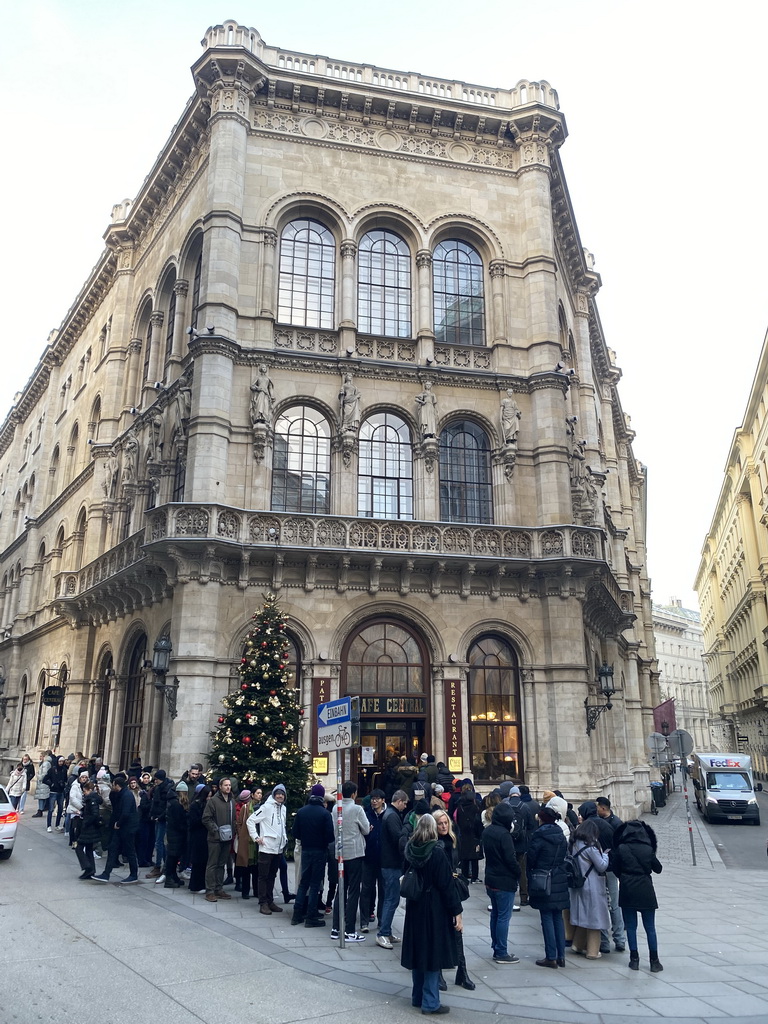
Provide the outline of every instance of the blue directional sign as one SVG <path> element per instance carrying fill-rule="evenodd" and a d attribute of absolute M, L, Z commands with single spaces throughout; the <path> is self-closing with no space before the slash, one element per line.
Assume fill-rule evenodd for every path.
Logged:
<path fill-rule="evenodd" d="M 351 700 L 348 696 L 337 700 L 324 703 L 317 706 L 317 718 L 318 728 L 324 728 L 344 723 L 349 723 L 351 720 Z"/>

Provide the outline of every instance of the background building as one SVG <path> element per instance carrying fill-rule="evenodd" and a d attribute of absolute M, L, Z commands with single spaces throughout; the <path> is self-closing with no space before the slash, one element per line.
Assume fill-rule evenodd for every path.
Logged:
<path fill-rule="evenodd" d="M 136 756 L 177 769 L 205 752 L 253 613 L 267 591 L 276 593 L 290 618 L 294 672 L 306 707 L 344 693 L 361 694 L 366 783 L 394 755 L 430 751 L 486 785 L 509 776 L 577 795 L 606 791 L 627 812 L 647 796 L 648 768 L 643 743 L 658 696 L 645 551 L 645 479 L 616 390 L 620 374 L 603 336 L 594 299 L 600 282 L 579 239 L 558 153 L 567 133 L 556 94 L 546 81 L 493 89 L 297 53 L 266 45 L 256 31 L 230 22 L 207 31 L 193 74 L 196 90 L 135 199 L 115 206 L 104 252 L 0 432 L 3 624 L 7 705 L 0 738 L 9 755 L 56 741 L 66 749 L 103 750 L 112 765 Z M 601 665 L 613 667 L 612 710 L 588 719 L 585 704 L 605 706 L 596 688 Z M 66 684 L 64 706 L 47 710 L 40 694 L 53 681 Z M 151 672 L 152 659 L 170 654 L 167 674 Z M 304 742 L 312 748 L 311 713 Z"/>
<path fill-rule="evenodd" d="M 653 604 L 654 639 L 659 671 L 659 682 L 662 701 L 670 700 L 674 701 L 674 728 L 684 729 L 693 737 L 696 752 L 710 749 L 712 743 L 709 728 L 708 688 L 703 658 L 704 646 L 700 615 L 698 611 L 683 608 L 680 600 L 673 597 L 668 605 Z"/>
<path fill-rule="evenodd" d="M 723 485 L 702 552 L 702 557 L 695 584 L 702 613 L 706 662 L 708 668 L 713 734 L 717 749 L 748 752 L 755 758 L 755 768 L 761 777 L 768 775 L 768 613 L 766 607 L 766 584 L 768 577 L 768 425 L 766 414 L 768 399 L 768 336 L 762 349 L 743 421 L 734 435 L 725 468 Z"/>

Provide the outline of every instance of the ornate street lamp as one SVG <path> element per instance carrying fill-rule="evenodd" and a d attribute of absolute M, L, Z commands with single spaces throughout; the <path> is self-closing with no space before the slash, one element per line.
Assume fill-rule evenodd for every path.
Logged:
<path fill-rule="evenodd" d="M 153 647 L 153 656 L 151 667 L 156 678 L 154 683 L 156 690 L 164 695 L 169 714 L 172 719 L 177 718 L 177 693 L 180 681 L 174 676 L 172 684 L 165 681 L 169 669 L 172 650 L 172 643 L 169 636 L 163 634 L 155 643 Z"/>
<path fill-rule="evenodd" d="M 597 681 L 599 695 L 604 697 L 606 702 L 599 705 L 590 705 L 588 696 L 584 701 L 587 723 L 586 731 L 588 736 L 594 730 L 601 714 L 613 708 L 610 699 L 616 691 L 613 682 L 614 666 L 604 662 L 599 668 Z"/>

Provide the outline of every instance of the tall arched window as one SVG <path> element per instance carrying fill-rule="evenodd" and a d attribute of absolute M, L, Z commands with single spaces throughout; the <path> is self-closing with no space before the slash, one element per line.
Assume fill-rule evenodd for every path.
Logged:
<path fill-rule="evenodd" d="M 470 740 L 473 771 L 477 779 L 496 781 L 511 779 L 522 781 L 523 774 L 518 661 L 514 651 L 506 641 L 494 636 L 485 636 L 474 642 L 469 651 L 468 691 L 470 707 Z"/>
<path fill-rule="evenodd" d="M 202 266 L 202 252 L 195 261 L 191 295 L 191 299 L 190 322 L 193 327 L 197 325 L 198 312 L 200 305 Z"/>
<path fill-rule="evenodd" d="M 142 633 L 134 642 L 128 661 L 128 665 L 120 759 L 120 766 L 129 765 L 133 759 L 141 755 L 142 728 L 144 720 L 145 675 L 143 665 L 147 655 L 147 636 Z"/>
<path fill-rule="evenodd" d="M 426 685 L 428 661 L 425 649 L 413 633 L 399 622 L 383 619 L 363 626 L 350 639 L 345 646 L 343 657 L 347 693 L 356 694 L 388 693 L 397 694 L 421 694 L 427 692 Z"/>
<path fill-rule="evenodd" d="M 16 742 L 17 746 L 24 747 L 30 746 L 27 740 L 27 735 L 36 697 L 35 692 L 27 693 L 28 680 L 26 674 L 22 678 L 19 688 L 19 692 L 17 708 L 17 731 Z"/>
<path fill-rule="evenodd" d="M 96 752 L 106 760 L 107 729 L 109 717 L 112 677 L 109 673 L 113 671 L 113 658 L 111 652 L 107 652 L 102 658 L 97 677 L 101 684 L 101 699 L 96 736 Z"/>
<path fill-rule="evenodd" d="M 361 425 L 359 441 L 358 515 L 376 518 L 413 519 L 412 447 L 409 428 L 401 418 L 391 413 L 386 412 L 373 414 Z"/>
<path fill-rule="evenodd" d="M 335 240 L 330 231 L 319 222 L 309 219 L 300 219 L 287 224 L 281 235 L 278 310 L 278 320 L 284 323 L 320 328 L 334 328 L 335 259 Z"/>
<path fill-rule="evenodd" d="M 439 342 L 464 345 L 481 346 L 485 344 L 485 321 L 483 266 L 479 255 L 473 247 L 461 240 L 449 240 L 438 244 L 433 255 L 433 283 L 435 335 Z"/>
<path fill-rule="evenodd" d="M 278 419 L 275 426 L 272 489 L 272 510 L 281 511 L 326 514 L 330 511 L 330 464 L 331 444 L 329 423 L 320 412 L 308 406 L 296 406 L 285 411 Z"/>
<path fill-rule="evenodd" d="M 459 421 L 449 425 L 441 432 L 439 445 L 440 487 L 440 519 L 447 522 L 493 523 L 492 485 L 490 447 L 487 436 L 480 427 L 469 421 Z"/>
<path fill-rule="evenodd" d="M 385 230 L 374 230 L 365 235 L 360 242 L 358 253 L 358 330 L 364 334 L 379 334 L 392 337 L 411 337 L 411 259 L 408 247 L 404 240 L 392 232 Z"/>

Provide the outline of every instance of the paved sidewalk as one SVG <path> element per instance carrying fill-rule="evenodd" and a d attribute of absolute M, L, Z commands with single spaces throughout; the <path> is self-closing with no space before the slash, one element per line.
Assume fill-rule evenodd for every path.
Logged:
<path fill-rule="evenodd" d="M 569 954 L 567 970 L 547 970 L 534 964 L 544 954 L 538 914 L 527 907 L 512 917 L 509 946 L 522 960 L 517 966 L 493 965 L 488 936 L 487 900 L 483 885 L 471 885 L 471 898 L 465 906 L 465 946 L 469 971 L 478 986 L 473 993 L 454 986 L 452 971 L 443 1001 L 451 1007 L 451 1019 L 479 1024 L 548 1021 L 572 1024 L 637 1024 L 672 1017 L 680 1024 L 710 1024 L 732 1020 L 745 1024 L 764 1024 L 768 1018 L 768 933 L 768 896 L 764 873 L 726 870 L 707 834 L 692 820 L 698 866 L 691 867 L 687 824 L 680 794 L 675 794 L 658 816 L 647 816 L 658 835 L 663 874 L 654 878 L 661 906 L 656 918 L 663 973 L 651 976 L 642 937 L 640 973 L 628 971 L 626 954 L 612 953 L 593 963 Z M 114 939 L 116 929 L 137 971 L 136 950 L 151 971 L 192 980 L 199 957 L 209 967 L 219 948 L 228 958 L 224 971 L 233 982 L 216 990 L 211 1020 L 221 1024 L 240 1024 L 245 1008 L 242 988 L 251 965 L 261 973 L 269 964 L 285 971 L 267 1017 L 250 1015 L 252 1020 L 293 1021 L 335 1020 L 405 1022 L 416 1018 L 410 1003 L 410 975 L 399 966 L 398 946 L 391 952 L 376 946 L 373 930 L 365 942 L 340 950 L 329 938 L 330 927 L 310 930 L 290 926 L 290 910 L 268 917 L 259 914 L 256 900 L 244 901 L 235 893 L 230 901 L 209 904 L 185 890 L 167 890 L 149 883 L 127 888 L 80 883 L 71 884 L 67 873 L 60 885 L 77 891 L 78 901 L 67 904 L 99 948 L 122 945 Z M 173 995 L 202 1020 L 210 1020 L 197 998 L 181 989 Z M 31 820 L 24 823 L 23 832 L 38 832 L 37 843 L 62 845 L 62 837 L 47 835 Z M 73 878 L 76 868 L 73 854 L 57 849 L 60 873 L 71 860 Z M 40 896 L 55 901 L 57 880 L 50 875 Z M 395 918 L 395 932 L 403 928 L 401 909 Z M 29 920 L 33 935 L 38 922 Z M 10 1017 L 25 1024 L 27 1017 Z M 118 948 L 111 955 L 123 958 Z"/>

